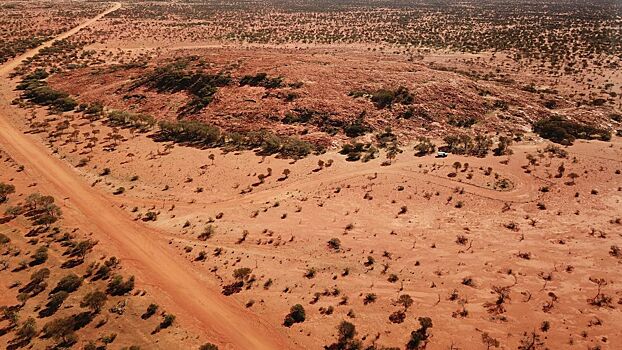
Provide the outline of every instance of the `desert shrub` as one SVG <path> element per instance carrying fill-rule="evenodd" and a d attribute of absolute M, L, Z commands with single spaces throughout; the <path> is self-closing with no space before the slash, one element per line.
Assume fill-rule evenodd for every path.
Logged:
<path fill-rule="evenodd" d="M 37 290 L 39 292 L 43 291 L 47 286 L 45 280 L 49 278 L 50 274 L 50 270 L 47 268 L 43 268 L 31 274 L 29 283 L 19 289 L 19 293 L 33 293 Z"/>
<path fill-rule="evenodd" d="M 243 268 L 239 268 L 233 271 L 233 277 L 238 280 L 243 280 L 247 279 L 250 275 L 252 271 L 252 269 L 245 267 Z"/>
<path fill-rule="evenodd" d="M 61 279 L 58 283 L 56 287 L 49 293 L 51 294 L 56 293 L 62 291 L 69 293 L 76 291 L 81 285 L 83 280 L 82 278 L 74 274 L 69 274 Z"/>
<path fill-rule="evenodd" d="M 364 121 L 363 115 L 357 118 L 357 119 L 350 123 L 345 125 L 343 128 L 346 136 L 351 137 L 356 137 L 364 135 L 373 129 Z"/>
<path fill-rule="evenodd" d="M 315 277 L 317 273 L 317 271 L 314 267 L 307 269 L 307 270 L 304 275 L 305 278 L 309 278 L 310 279 Z"/>
<path fill-rule="evenodd" d="M 269 88 L 269 89 L 283 87 L 283 77 L 270 77 L 265 73 L 261 72 L 254 75 L 246 75 L 241 78 L 239 82 L 239 86 L 244 86 L 248 85 L 249 86 Z"/>
<path fill-rule="evenodd" d="M 16 331 L 16 335 L 18 339 L 28 342 L 38 334 L 36 326 L 36 322 L 34 318 L 28 317 Z"/>
<path fill-rule="evenodd" d="M 398 310 L 394 312 L 389 316 L 389 318 L 390 322 L 398 324 L 403 323 L 406 317 L 406 313 L 402 310 Z"/>
<path fill-rule="evenodd" d="M 366 294 L 363 301 L 364 305 L 371 304 L 369 303 L 374 303 L 377 299 L 377 297 L 375 293 L 370 293 Z"/>
<path fill-rule="evenodd" d="M 447 121 L 449 125 L 462 128 L 469 128 L 474 125 L 477 121 L 474 117 L 462 116 L 456 116 L 452 115 L 450 116 L 449 116 Z"/>
<path fill-rule="evenodd" d="M 409 91 L 406 87 L 400 86 L 395 90 L 381 89 L 376 91 L 371 94 L 371 100 L 377 108 L 382 109 L 390 107 L 394 104 L 408 105 L 413 103 L 414 99 L 413 95 Z"/>
<path fill-rule="evenodd" d="M 108 284 L 106 292 L 113 296 L 118 296 L 126 294 L 131 291 L 134 287 L 134 283 L 135 279 L 134 276 L 130 276 L 125 282 L 121 275 L 115 275 Z"/>
<path fill-rule="evenodd" d="M 327 350 L 352 350 L 361 349 L 362 347 L 361 341 L 355 338 L 357 334 L 355 325 L 347 321 L 342 321 L 337 328 L 337 341 L 330 345 L 323 347 Z"/>
<path fill-rule="evenodd" d="M 2 233 L 0 233 L 0 245 L 2 245 L 10 243 L 11 239 L 9 237 Z"/>
<path fill-rule="evenodd" d="M 359 142 L 351 144 L 344 144 L 341 149 L 339 153 L 347 156 L 346 161 L 357 161 L 363 159 L 363 161 L 367 161 L 373 159 L 378 152 L 377 148 L 370 143 L 364 144 Z"/>
<path fill-rule="evenodd" d="M 217 146 L 221 139 L 221 133 L 219 128 L 201 122 L 188 120 L 175 121 L 177 122 L 165 121 L 159 121 L 160 134 L 165 140 L 170 141 L 181 142 L 198 143 L 207 146 Z"/>
<path fill-rule="evenodd" d="M 478 134 L 473 138 L 467 134 L 449 134 L 444 139 L 446 146 L 443 147 L 449 152 L 456 154 L 465 154 L 480 157 L 484 157 L 489 151 L 493 142 L 489 136 L 482 134 Z"/>
<path fill-rule="evenodd" d="M 40 225 L 48 227 L 54 223 L 62 216 L 62 212 L 60 208 L 56 204 L 51 203 L 39 208 L 39 210 L 35 211 L 31 217 L 32 220 L 35 225 Z"/>
<path fill-rule="evenodd" d="M 74 330 L 76 326 L 76 320 L 71 316 L 66 317 L 53 320 L 45 324 L 42 329 L 43 337 L 46 338 L 52 338 L 56 340 L 61 340 L 64 345 L 70 345 L 76 342 L 77 339 L 75 335 Z"/>
<path fill-rule="evenodd" d="M 419 138 L 418 139 L 418 143 L 414 148 L 416 152 L 415 155 L 418 156 L 424 156 L 435 152 L 436 148 L 436 147 L 429 138 L 421 137 Z"/>
<path fill-rule="evenodd" d="M 7 201 L 9 195 L 14 193 L 15 191 L 15 186 L 11 184 L 7 184 L 2 182 L 0 182 L 0 203 L 3 203 Z"/>
<path fill-rule="evenodd" d="M 9 217 L 14 218 L 20 215 L 24 212 L 24 208 L 18 205 L 19 206 L 9 206 L 5 211 L 4 215 L 8 216 Z"/>
<path fill-rule="evenodd" d="M 304 309 L 302 305 L 298 304 L 295 305 L 290 308 L 290 313 L 286 315 L 285 319 L 283 324 L 287 327 L 291 327 L 293 324 L 298 323 L 304 322 L 306 318 L 306 314 Z"/>
<path fill-rule="evenodd" d="M 455 154 L 465 154 L 469 152 L 473 147 L 473 140 L 469 135 L 465 134 L 449 134 L 444 138 L 444 142 L 446 143 L 448 151 Z"/>
<path fill-rule="evenodd" d="M 84 296 L 80 304 L 81 307 L 90 309 L 94 313 L 99 313 L 102 308 L 107 300 L 107 297 L 105 293 L 98 290 L 90 292 Z"/>
<path fill-rule="evenodd" d="M 546 152 L 553 156 L 557 157 L 558 158 L 567 158 L 568 156 L 568 152 L 560 147 L 561 146 L 553 145 L 547 145 L 544 150 Z"/>
<path fill-rule="evenodd" d="M 156 221 L 157 219 L 157 213 L 152 211 L 148 211 L 143 218 L 143 221 Z"/>
<path fill-rule="evenodd" d="M 302 158 L 310 154 L 314 147 L 308 142 L 292 137 L 282 137 L 266 130 L 245 132 L 225 133 L 218 128 L 205 123 L 194 121 L 161 121 L 159 124 L 160 131 L 159 135 L 162 140 L 194 144 L 203 147 L 216 147 L 225 146 L 225 148 L 237 150 L 256 150 L 259 155 L 270 155 L 277 154 L 286 158 Z"/>
<path fill-rule="evenodd" d="M 328 241 L 328 245 L 330 249 L 335 251 L 339 251 L 341 247 L 341 241 L 337 238 L 333 238 Z"/>
<path fill-rule="evenodd" d="M 79 242 L 73 241 L 67 243 L 67 250 L 62 254 L 71 257 L 75 257 L 84 258 L 92 249 L 98 242 L 94 240 L 88 239 L 87 240 L 77 241 Z"/>
<path fill-rule="evenodd" d="M 244 285 L 244 281 L 236 281 L 236 282 L 223 286 L 222 294 L 226 296 L 233 295 L 231 294 L 239 293 Z"/>
<path fill-rule="evenodd" d="M 31 255 L 32 261 L 30 262 L 30 266 L 34 266 L 42 264 L 46 262 L 48 258 L 48 248 L 45 246 L 41 246 Z"/>
<path fill-rule="evenodd" d="M 54 109 L 62 111 L 71 111 L 77 107 L 78 103 L 70 97 L 68 93 L 50 88 L 44 79 L 48 77 L 47 71 L 36 71 L 35 72 L 25 77 L 19 85 L 18 83 L 17 90 L 23 90 L 22 97 L 37 105 L 48 106 Z"/>
<path fill-rule="evenodd" d="M 122 187 L 118 187 L 113 193 L 115 195 L 120 195 L 124 193 L 125 192 L 125 188 L 121 186 Z"/>
<path fill-rule="evenodd" d="M 44 317 L 52 315 L 58 310 L 63 303 L 68 297 L 70 293 L 63 291 L 61 291 L 50 295 L 48 302 L 46 304 L 46 309 L 41 310 L 39 314 L 40 317 Z"/>
<path fill-rule="evenodd" d="M 511 146 L 513 141 L 511 137 L 505 136 L 500 136 L 498 142 L 497 147 L 492 151 L 495 156 L 510 155 L 514 152 L 509 148 Z"/>
<path fill-rule="evenodd" d="M 481 157 L 485 157 L 488 153 L 493 143 L 490 137 L 486 135 L 482 134 L 477 134 L 474 139 L 474 144 L 471 150 L 468 151 L 469 154 L 474 156 Z"/>
<path fill-rule="evenodd" d="M 159 307 L 157 304 L 155 304 L 151 303 L 147 308 L 145 312 L 141 316 L 142 319 L 147 319 L 154 315 L 157 311 Z"/>
<path fill-rule="evenodd" d="M 85 106 L 83 110 L 85 114 L 92 116 L 98 116 L 102 114 L 104 109 L 104 107 L 102 103 L 98 101 Z"/>
<path fill-rule="evenodd" d="M 214 226 L 210 224 L 211 225 L 206 226 L 204 230 L 199 234 L 198 239 L 202 241 L 205 241 L 210 238 L 215 234 L 215 228 Z"/>
<path fill-rule="evenodd" d="M 419 317 L 420 328 L 418 330 L 411 332 L 411 337 L 406 346 L 406 350 L 413 350 L 417 349 L 424 348 L 429 338 L 428 329 L 432 327 L 432 320 L 428 317 Z"/>
<path fill-rule="evenodd" d="M 533 129 L 539 136 L 557 143 L 566 145 L 570 145 L 577 139 L 598 139 L 604 141 L 609 141 L 611 138 L 611 134 L 608 130 L 591 125 L 584 124 L 572 121 L 563 117 L 555 116 L 545 119 L 539 120 L 533 125 Z"/>
<path fill-rule="evenodd" d="M 309 143 L 296 138 L 288 137 L 283 139 L 281 147 L 278 151 L 279 154 L 285 157 L 292 158 L 303 158 L 311 153 L 312 147 Z"/>
<path fill-rule="evenodd" d="M 114 110 L 107 113 L 108 122 L 113 126 L 127 127 L 137 129 L 141 131 L 146 131 L 152 128 L 156 124 L 156 120 L 152 116 L 144 114 L 139 114 L 122 111 Z"/>
<path fill-rule="evenodd" d="M 298 108 L 286 113 L 284 117 L 281 121 L 285 124 L 293 124 L 300 123 L 302 124 L 307 123 L 312 120 L 312 119 L 318 112 L 309 109 L 303 108 Z"/>
<path fill-rule="evenodd" d="M 165 329 L 171 326 L 175 320 L 176 318 L 176 316 L 172 314 L 168 314 L 164 315 L 163 319 L 159 325 L 160 330 L 161 329 Z"/>
<path fill-rule="evenodd" d="M 174 93 L 184 91 L 191 95 L 191 100 L 179 110 L 181 114 L 188 114 L 195 113 L 199 111 L 209 104 L 220 87 L 230 85 L 231 81 L 231 77 L 225 73 L 213 74 L 207 74 L 203 72 L 197 72 L 185 71 L 185 64 L 173 63 L 162 67 L 158 67 L 152 72 L 138 79 L 129 87 L 131 91 L 143 85 L 161 92 Z"/>

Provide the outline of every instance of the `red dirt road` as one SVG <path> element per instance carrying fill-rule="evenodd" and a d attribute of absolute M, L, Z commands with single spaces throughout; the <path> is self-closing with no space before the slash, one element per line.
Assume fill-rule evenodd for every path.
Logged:
<path fill-rule="evenodd" d="M 76 172 L 64 162 L 52 156 L 46 148 L 30 136 L 24 134 L 12 124 L 7 116 L 22 112 L 10 105 L 12 85 L 6 75 L 24 60 L 35 55 L 43 48 L 52 45 L 51 41 L 30 51 L 0 67 L 0 144 L 16 161 L 25 166 L 25 173 L 37 181 L 43 189 L 62 201 L 66 221 L 83 229 L 92 231 L 95 237 L 131 269 L 123 274 L 135 274 L 141 284 L 150 286 L 149 290 L 155 293 L 169 311 L 177 315 L 185 325 L 192 326 L 226 349 L 285 349 L 292 348 L 285 336 L 261 321 L 258 317 L 247 311 L 233 300 L 222 296 L 217 285 L 201 279 L 200 274 L 191 264 L 178 256 L 168 245 L 161 234 L 134 221 L 124 212 L 114 206 L 112 201 L 86 184 Z M 59 36 L 55 40 L 66 38 L 122 6 L 117 3 L 108 10 Z"/>

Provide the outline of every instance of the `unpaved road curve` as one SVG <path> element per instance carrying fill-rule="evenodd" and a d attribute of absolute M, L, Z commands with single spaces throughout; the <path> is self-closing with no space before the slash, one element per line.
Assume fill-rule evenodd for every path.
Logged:
<path fill-rule="evenodd" d="M 53 40 L 24 54 L 0 67 L 0 146 L 19 163 L 25 166 L 25 172 L 39 183 L 42 189 L 63 201 L 65 217 L 68 222 L 94 233 L 94 237 L 100 240 L 101 244 L 121 259 L 142 284 L 151 286 L 150 290 L 159 298 L 167 309 L 178 316 L 182 322 L 194 329 L 202 332 L 226 349 L 259 350 L 289 349 L 293 347 L 284 335 L 249 312 L 236 302 L 221 295 L 218 287 L 209 281 L 201 279 L 201 275 L 192 264 L 176 254 L 168 245 L 161 234 L 134 221 L 103 194 L 85 184 L 80 176 L 67 164 L 51 155 L 48 149 L 30 135 L 23 134 L 9 119 L 9 115 L 23 112 L 11 106 L 11 83 L 6 76 L 24 60 L 35 55 L 43 48 L 51 45 Z M 116 2 L 110 9 L 59 36 L 55 40 L 66 38 L 122 6 Z"/>

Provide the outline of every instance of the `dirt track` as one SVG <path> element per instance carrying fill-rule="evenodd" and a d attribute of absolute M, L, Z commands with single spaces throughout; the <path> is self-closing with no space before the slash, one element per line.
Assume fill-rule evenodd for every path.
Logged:
<path fill-rule="evenodd" d="M 21 112 L 10 106 L 12 86 L 6 75 L 24 60 L 35 55 L 43 48 L 52 45 L 53 39 L 0 67 L 0 139 L 2 147 L 17 161 L 24 166 L 26 174 L 37 180 L 46 191 L 59 199 L 64 199 L 63 206 L 66 220 L 72 224 L 94 232 L 94 236 L 119 257 L 143 285 L 151 285 L 150 291 L 160 294 L 166 307 L 189 325 L 194 326 L 227 349 L 285 349 L 291 347 L 281 334 L 265 325 L 257 318 L 229 299 L 222 296 L 216 286 L 210 286 L 210 282 L 202 280 L 187 261 L 181 259 L 170 249 L 160 234 L 135 222 L 103 195 L 90 187 L 64 162 L 52 156 L 46 148 L 31 137 L 20 132 L 9 120 L 8 115 Z M 122 6 L 117 2 L 113 7 L 73 29 L 59 36 L 55 40 L 66 38 Z"/>

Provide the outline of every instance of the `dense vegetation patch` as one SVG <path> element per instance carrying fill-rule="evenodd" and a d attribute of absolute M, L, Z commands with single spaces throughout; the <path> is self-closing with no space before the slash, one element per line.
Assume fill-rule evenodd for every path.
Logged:
<path fill-rule="evenodd" d="M 485 157 L 488 153 L 493 144 L 492 140 L 489 136 L 482 134 L 477 134 L 474 138 L 467 134 L 449 134 L 444 139 L 446 146 L 441 147 L 441 150 L 453 153 L 454 154 L 462 154 L 480 157 Z"/>
<path fill-rule="evenodd" d="M 304 108 L 296 108 L 288 112 L 287 112 L 281 122 L 285 124 L 307 124 L 317 126 L 321 131 L 333 136 L 341 131 L 349 137 L 354 137 L 361 136 L 372 131 L 372 127 L 366 122 L 364 113 L 360 115 L 354 120 L 350 122 L 332 118 L 330 113 Z"/>
<path fill-rule="evenodd" d="M 16 88 L 23 91 L 22 97 L 35 104 L 43 106 L 48 106 L 54 110 L 63 111 L 71 111 L 78 105 L 76 101 L 70 97 L 68 93 L 56 90 L 50 87 L 45 80 L 49 75 L 44 69 L 39 69 L 34 72 L 26 76 Z"/>
<path fill-rule="evenodd" d="M 388 89 L 381 89 L 371 92 L 363 90 L 355 90 L 350 92 L 349 96 L 356 98 L 361 97 L 369 97 L 376 107 L 380 109 L 389 108 L 394 104 L 411 105 L 414 101 L 414 97 L 406 87 L 401 86 L 394 90 Z"/>
<path fill-rule="evenodd" d="M 223 147 L 227 150 L 256 150 L 259 155 L 277 155 L 288 158 L 302 158 L 308 155 L 313 151 L 320 151 L 322 150 L 305 141 L 292 137 L 286 137 L 277 135 L 267 130 L 243 132 L 224 132 L 219 127 L 196 121 L 183 120 L 179 121 L 161 121 L 158 125 L 160 129 L 158 136 L 161 140 L 171 141 L 184 143 L 200 147 Z"/>
<path fill-rule="evenodd" d="M 174 93 L 183 91 L 190 95 L 191 99 L 185 106 L 180 109 L 180 114 L 188 114 L 197 113 L 209 104 L 220 87 L 226 86 L 230 84 L 232 79 L 227 73 L 209 74 L 199 71 L 186 71 L 184 63 L 174 63 L 165 66 L 156 68 L 154 71 L 137 80 L 130 87 L 130 91 L 143 86 L 162 92 Z"/>
<path fill-rule="evenodd" d="M 611 134 L 608 130 L 591 125 L 584 124 L 572 121 L 563 117 L 555 116 L 550 118 L 540 120 L 534 124 L 533 128 L 536 133 L 543 138 L 548 139 L 554 142 L 566 145 L 570 145 L 577 139 L 598 139 L 604 141 L 609 141 L 611 138 Z"/>
<path fill-rule="evenodd" d="M 155 125 L 156 121 L 151 115 L 132 113 L 125 111 L 112 110 L 107 114 L 108 120 L 112 126 L 116 126 L 127 127 L 137 129 L 141 131 L 146 131 L 150 129 Z M 84 112 L 88 114 L 89 110 L 88 109 Z"/>

